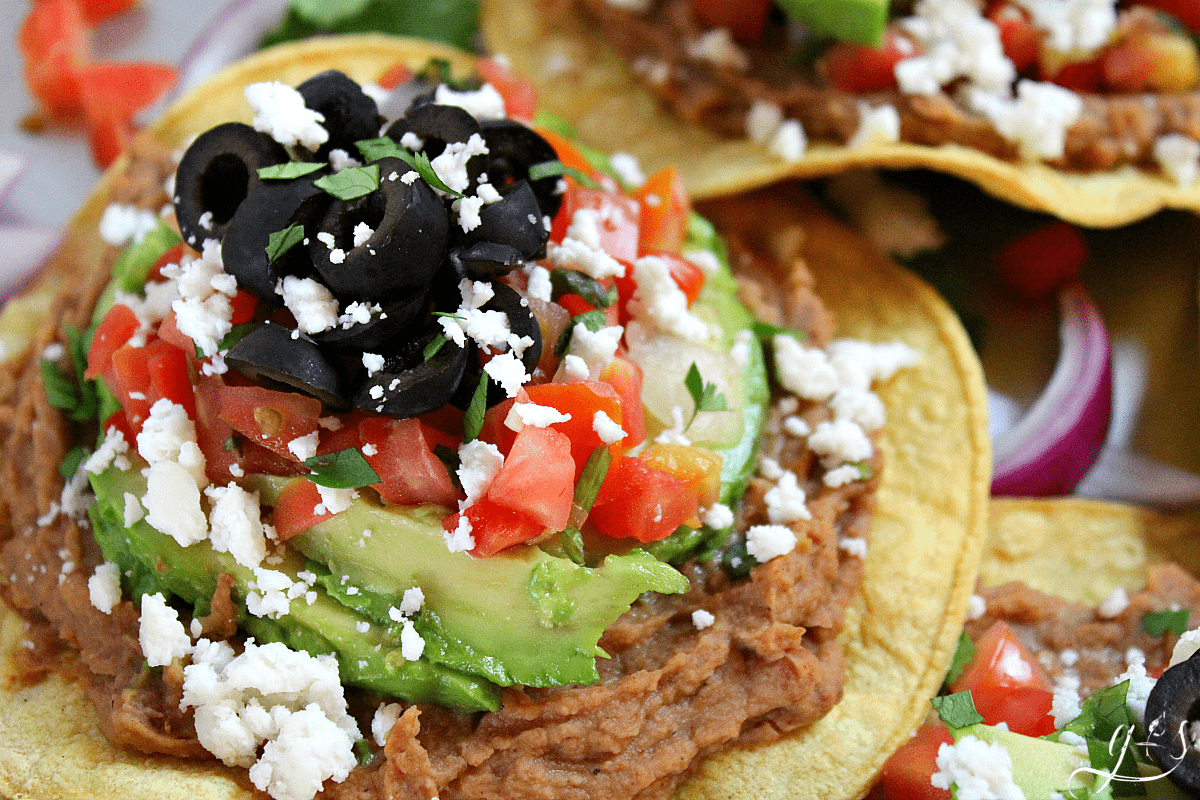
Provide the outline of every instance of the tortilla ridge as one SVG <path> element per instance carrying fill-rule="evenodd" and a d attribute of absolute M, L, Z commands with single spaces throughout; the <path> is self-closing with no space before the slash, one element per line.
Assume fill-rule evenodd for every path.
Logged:
<path fill-rule="evenodd" d="M 1010 203 L 1089 227 L 1118 227 L 1166 208 L 1200 211 L 1200 181 L 1183 187 L 1164 177 L 1129 166 L 1090 174 L 1060 171 L 1040 162 L 1009 162 L 960 145 L 948 144 L 934 147 L 908 143 L 879 144 L 857 150 L 823 143 L 813 144 L 799 161 L 791 162 L 769 155 L 764 146 L 745 140 L 730 140 L 697 126 L 683 123 L 655 100 L 593 27 L 589 27 L 565 0 L 558 0 L 547 8 L 533 0 L 483 0 L 480 27 L 489 46 L 509 57 L 518 71 L 533 79 L 546 106 L 575 125 L 581 140 L 606 151 L 627 151 L 637 156 L 648 173 L 666 166 L 676 166 L 694 198 L 705 199 L 741 192 L 789 178 L 818 178 L 865 166 L 892 169 L 927 168 L 955 175 Z M 586 67 L 564 69 L 564 61 Z"/>
<path fill-rule="evenodd" d="M 843 637 L 851 679 L 843 703 L 816 726 L 765 748 L 740 748 L 708 760 L 677 797 L 782 797 L 786 794 L 759 794 L 764 777 L 777 775 L 781 763 L 794 776 L 798 763 L 815 765 L 815 774 L 805 774 L 804 792 L 849 798 L 865 793 L 882 761 L 922 718 L 926 698 L 934 693 L 953 648 L 973 585 L 984 533 L 990 454 L 986 434 L 982 374 L 957 320 L 926 285 L 875 255 L 838 222 L 801 203 L 818 234 L 808 233 L 808 241 L 819 246 L 809 258 L 823 295 L 839 315 L 843 331 L 877 339 L 890 333 L 876 316 L 909 321 L 915 328 L 905 332 L 930 346 L 956 382 L 953 393 L 939 385 L 943 375 L 930 376 L 921 368 L 901 374 L 880 391 L 894 420 L 907 420 L 907 425 L 887 430 L 881 443 L 889 466 L 921 459 L 908 439 L 926 428 L 953 427 L 970 469 L 962 470 L 957 457 L 948 459 L 947 479 L 967 476 L 954 496 L 939 504 L 928 504 L 898 466 L 886 467 L 867 560 L 868 579 L 849 613 Z M 144 797 L 254 797 L 243 775 L 214 763 L 188 763 L 113 750 L 86 721 L 94 719 L 77 686 L 56 677 L 38 686 L 0 691 L 0 793 L 20 797 L 86 797 L 111 791 L 134 798 L 139 786 L 120 782 L 153 771 Z M 239 105 L 243 85 L 271 76 L 294 83 L 324 68 L 340 67 L 357 79 L 371 79 L 405 55 L 423 61 L 429 54 L 449 53 L 458 65 L 469 63 L 465 55 L 426 43 L 367 36 L 311 41 L 269 50 L 219 74 L 209 83 L 184 97 L 151 128 L 169 144 L 180 145 L 191 134 L 226 118 L 227 108 Z M 870 576 L 888 547 L 875 531 L 913 533 L 914 522 L 907 514 L 937 514 L 939 525 L 920 531 L 926 543 L 957 553 L 957 560 L 940 571 L 931 614 L 912 629 L 929 631 L 929 653 L 913 662 L 874 646 L 896 632 L 877 630 L 884 616 L 864 617 L 866 610 L 887 605 Z M 69 707 L 84 712 L 65 738 L 49 738 L 37 759 L 21 759 L 18 743 L 29 735 L 19 725 L 33 725 Z M 868 745 L 852 769 L 820 755 L 845 742 L 850 710 L 871 712 L 862 719 L 857 737 Z M 868 695 L 881 682 L 880 664 L 890 670 L 883 684 L 896 679 L 892 696 L 904 696 L 885 739 L 878 739 L 878 699 Z M 71 239 L 92 240 L 111 175 L 94 191 L 71 227 Z M 862 275 L 874 275 L 873 290 L 827 281 L 847 250 L 867 262 Z M 63 793 L 56 766 L 74 759 L 82 763 L 76 773 L 84 784 L 78 794 Z M 7 611 L 0 643 L 7 654 L 20 647 L 20 618 Z M 924 385 L 941 389 L 913 408 L 904 408 L 902 402 Z M 903 302 L 879 304 L 879 287 L 896 286 L 902 287 Z M 740 789 L 736 794 L 713 794 L 712 775 L 727 789 Z M 846 301 L 875 297 L 858 310 L 841 307 Z M 55 325 L 43 324 L 40 342 L 48 342 Z M 922 564 L 912 578 L 932 577 Z M 218 104 L 212 98 L 232 93 L 233 99 Z"/>

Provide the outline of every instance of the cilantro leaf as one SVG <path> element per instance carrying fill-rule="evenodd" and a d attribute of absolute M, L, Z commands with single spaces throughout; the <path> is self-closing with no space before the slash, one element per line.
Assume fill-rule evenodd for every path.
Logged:
<path fill-rule="evenodd" d="M 343 489 L 364 487 L 379 482 L 380 477 L 357 448 L 349 448 L 335 452 L 316 456 L 306 459 L 305 463 L 312 471 L 308 478 L 322 487 Z"/>
<path fill-rule="evenodd" d="M 327 164 L 318 162 L 286 162 L 281 164 L 259 168 L 257 172 L 259 178 L 265 180 L 285 180 L 298 178 L 324 168 Z"/>
<path fill-rule="evenodd" d="M 1180 636 L 1188 630 L 1189 618 L 1190 613 L 1189 609 L 1181 609 L 1176 611 L 1147 612 L 1142 619 L 1142 627 L 1152 636 L 1161 636 L 1168 631 Z"/>
<path fill-rule="evenodd" d="M 355 145 L 366 162 L 370 163 L 389 156 L 397 156 L 402 152 L 407 152 L 399 143 L 387 136 L 382 136 L 372 139 L 356 141 Z"/>
<path fill-rule="evenodd" d="M 423 357 L 424 361 L 429 361 L 434 357 L 449 340 L 444 334 L 439 334 L 426 345 L 423 351 Z"/>
<path fill-rule="evenodd" d="M 457 490 L 462 491 L 462 486 L 457 474 L 457 470 L 460 465 L 460 460 L 457 451 L 443 444 L 439 443 L 434 446 L 434 454 L 443 464 L 447 471 L 453 485 Z"/>
<path fill-rule="evenodd" d="M 487 398 L 489 382 L 489 376 L 485 373 L 480 376 L 480 380 L 472 396 L 463 418 L 463 438 L 464 444 L 474 440 L 479 434 L 482 428 L 487 405 Z"/>
<path fill-rule="evenodd" d="M 280 231 L 272 232 L 269 236 L 269 240 L 265 251 L 270 262 L 275 262 L 294 246 L 302 242 L 306 236 L 302 224 L 295 223 Z"/>
<path fill-rule="evenodd" d="M 952 684 L 961 676 L 965 668 L 975 656 L 976 648 L 965 632 L 960 634 L 960 638 L 950 664 L 945 680 L 945 684 Z"/>
<path fill-rule="evenodd" d="M 971 691 L 965 691 L 943 696 L 933 697 L 930 702 L 942 720 L 952 729 L 957 729 L 984 722 L 984 718 L 976 711 Z"/>
<path fill-rule="evenodd" d="M 599 184 L 592 177 L 576 167 L 567 166 L 558 160 L 552 160 L 533 165 L 529 169 L 529 181 L 535 181 L 550 177 L 561 176 L 570 177 L 585 187 L 595 189 L 600 188 Z"/>
<path fill-rule="evenodd" d="M 801 341 L 807 340 L 808 336 L 807 332 L 795 330 L 783 327 L 765 321 L 757 320 L 752 324 L 751 329 L 755 336 L 761 340 L 768 340 L 772 338 L 776 335 L 789 335 L 794 337 Z"/>
<path fill-rule="evenodd" d="M 233 326 L 229 332 L 222 338 L 218 346 L 218 351 L 225 351 L 231 348 L 250 333 L 260 327 L 262 327 L 262 323 L 251 322 Z"/>
<path fill-rule="evenodd" d="M 722 411 L 727 410 L 728 406 L 724 394 L 718 393 L 716 384 L 704 382 L 700 374 L 697 364 L 693 361 L 685 377 L 685 386 L 695 406 L 687 427 L 693 422 L 699 412 Z"/>
<path fill-rule="evenodd" d="M 431 164 L 429 156 L 423 151 L 412 154 L 405 150 L 395 153 L 396 157 L 410 165 L 429 186 L 453 197 L 460 198 L 466 197 L 462 193 L 452 189 L 439 177 Z"/>
<path fill-rule="evenodd" d="M 552 293 L 552 300 L 556 301 L 564 295 L 571 294 L 578 295 L 590 304 L 599 308 L 607 308 L 617 301 L 617 287 L 606 287 L 598 281 L 582 271 L 562 268 L 556 268 L 550 272 Z"/>
<path fill-rule="evenodd" d="M 605 313 L 597 309 L 589 312 L 572 317 L 569 323 L 563 331 L 556 343 L 554 351 L 555 355 L 560 357 L 568 351 L 571 342 L 574 330 L 576 324 L 582 323 L 589 332 L 597 332 L 603 327 L 607 320 Z"/>
<path fill-rule="evenodd" d="M 313 183 L 327 193 L 339 199 L 349 200 L 364 196 L 378 189 L 379 185 L 379 170 L 378 165 L 373 164 L 362 167 L 347 167 L 336 173 L 324 176 Z"/>
<path fill-rule="evenodd" d="M 78 470 L 80 466 L 89 456 L 91 452 L 86 446 L 80 444 L 73 447 L 64 457 L 59 466 L 59 474 L 65 480 L 69 480 Z"/>
<path fill-rule="evenodd" d="M 66 337 L 66 348 L 70 356 L 71 367 L 69 371 L 50 360 L 42 359 L 39 364 L 46 398 L 51 406 L 65 412 L 70 419 L 77 422 L 85 422 L 96 418 L 99 410 L 99 397 L 96 382 L 84 378 L 87 367 L 88 336 L 70 325 L 64 329 Z"/>

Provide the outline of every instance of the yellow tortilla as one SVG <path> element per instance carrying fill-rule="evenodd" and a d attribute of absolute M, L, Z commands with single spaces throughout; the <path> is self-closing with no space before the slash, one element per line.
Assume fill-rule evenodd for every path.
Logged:
<path fill-rule="evenodd" d="M 985 531 L 990 464 L 981 369 L 953 313 L 916 277 L 876 255 L 869 246 L 792 189 L 747 198 L 774 227 L 803 230 L 805 257 L 818 280 L 817 290 L 839 317 L 839 333 L 874 341 L 903 340 L 922 352 L 921 364 L 900 373 L 880 391 L 890 416 L 880 442 L 886 464 L 870 539 L 864 585 L 849 611 L 844 637 L 848 675 L 844 700 L 823 721 L 767 747 L 733 749 L 705 762 L 678 794 L 679 798 L 856 797 L 864 793 L 885 759 L 926 714 L 927 698 L 937 690 L 954 647 L 974 583 Z M 0 796 L 31 798 L 251 798 L 245 772 L 115 750 L 97 733 L 95 719 L 78 686 L 56 675 L 33 687 L 7 686 L 0 692 Z M 227 70 L 171 108 L 153 128 L 166 143 L 178 146 L 194 133 L 230 118 L 249 118 L 241 89 L 252 82 L 275 78 L 292 84 L 327 68 L 340 68 L 358 80 L 372 80 L 399 60 L 418 65 L 432 55 L 451 56 L 459 67 L 469 63 L 466 57 L 429 44 L 379 37 L 316 40 L 267 51 Z M 71 228 L 68 245 L 89 251 L 95 244 L 95 222 L 105 203 L 103 182 Z M 4 658 L 19 650 L 22 635 L 20 619 L 6 612 L 0 632 Z M 60 276 L 52 271 L 17 308 L 39 307 Z M 0 323 L 11 353 L 30 338 L 15 331 L 10 310 Z M 54 335 L 50 324 L 43 326 L 34 344 L 44 346 Z"/>
<path fill-rule="evenodd" d="M 622 151 L 636 155 L 648 172 L 667 166 L 677 166 L 694 198 L 708 198 L 745 191 L 787 178 L 814 178 L 863 167 L 898 169 L 927 168 L 958 176 L 1009 202 L 1090 227 L 1115 227 L 1146 217 L 1165 207 L 1200 211 L 1200 182 L 1184 187 L 1163 176 L 1131 167 L 1089 174 L 1069 173 L 1038 163 L 1005 161 L 959 145 L 878 144 L 858 149 L 816 143 L 796 163 L 780 159 L 750 140 L 731 140 L 695 125 L 686 125 L 664 108 L 627 67 L 623 58 L 607 46 L 601 33 L 570 8 L 571 2 L 540 3 L 535 0 L 483 0 L 481 27 L 488 48 L 509 58 L 517 70 L 533 80 L 539 89 L 541 105 L 575 123 L 579 139 L 609 152 Z"/>

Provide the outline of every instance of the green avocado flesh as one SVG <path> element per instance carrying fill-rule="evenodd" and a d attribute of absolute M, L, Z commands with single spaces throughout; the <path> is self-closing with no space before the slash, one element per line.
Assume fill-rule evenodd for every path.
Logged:
<path fill-rule="evenodd" d="M 256 576 L 229 554 L 214 551 L 207 540 L 185 548 L 143 520 L 124 526 L 126 494 L 140 499 L 146 494 L 145 463 L 132 454 L 133 467 L 89 476 L 98 501 L 89 512 L 104 559 L 119 565 L 125 590 L 137 605 L 144 594 L 174 595 L 200 617 L 208 613 L 219 576 L 229 574 L 240 627 L 259 642 L 280 641 L 295 649 L 336 656 L 343 682 L 412 702 L 429 702 L 468 711 L 498 709 L 501 686 L 545 687 L 596 682 L 600 635 L 645 592 L 676 593 L 687 591 L 690 583 L 678 570 L 640 549 L 613 553 L 591 566 L 581 566 L 548 548 L 522 544 L 485 559 L 448 551 L 441 522 L 451 511 L 440 506 L 389 506 L 367 490 L 344 511 L 289 540 L 263 567 L 287 574 L 294 583 L 307 574 L 311 586 L 290 601 L 288 612 L 276 619 L 255 617 L 245 607 Z M 710 224 L 692 215 L 687 249 L 709 249 L 719 255 L 723 269 L 709 278 L 692 311 L 725 332 L 696 353 L 706 365 L 704 378 L 723 381 L 728 410 L 699 413 L 690 432 L 717 431 L 711 439 L 695 441 L 722 454 L 721 501 L 736 503 L 751 475 L 769 393 L 761 345 L 753 337 L 745 344 L 746 359 L 733 366 L 728 354 L 738 332 L 750 327 L 754 319 L 736 299 L 736 285 L 725 264 L 720 242 Z M 135 291 L 159 253 L 174 243 L 155 231 L 146 245 L 128 248 L 102 302 L 110 306 L 116 290 Z M 406 590 L 418 587 L 425 593 L 423 606 L 411 619 L 425 646 L 418 660 L 405 660 L 400 642 L 404 619 L 396 612 Z M 243 482 L 269 507 L 289 479 L 255 474 Z M 673 354 L 661 341 L 653 355 L 676 362 L 693 356 L 689 351 Z"/>
<path fill-rule="evenodd" d="M 779 0 L 780 5 L 788 15 L 808 25 L 814 32 L 831 36 L 839 40 L 875 46 L 881 43 L 889 12 L 889 0 Z"/>
<path fill-rule="evenodd" d="M 1101 779 L 1093 773 L 1080 770 L 1090 767 L 1090 761 L 1071 746 L 1040 738 L 1031 737 L 983 724 L 952 730 L 956 742 L 969 735 L 988 743 L 997 743 L 1007 750 L 1013 762 L 1013 781 L 1023 792 L 1026 800 L 1049 800 L 1053 797 L 1086 797 L 1092 800 L 1106 800 L 1112 797 L 1111 786 L 1101 786 Z M 1067 787 L 1074 789 L 1075 793 L 1069 792 Z"/>

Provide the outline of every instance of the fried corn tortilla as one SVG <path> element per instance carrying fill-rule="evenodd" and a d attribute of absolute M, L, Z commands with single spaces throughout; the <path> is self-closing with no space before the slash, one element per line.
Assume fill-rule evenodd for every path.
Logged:
<path fill-rule="evenodd" d="M 890 417 L 878 443 L 886 463 L 871 533 L 862 588 L 850 608 L 842 638 L 848 676 L 842 701 L 821 722 L 768 746 L 732 749 L 704 762 L 676 795 L 688 798 L 782 798 L 800 795 L 850 799 L 864 793 L 884 760 L 925 714 L 927 699 L 940 684 L 973 589 L 986 526 L 990 460 L 981 369 L 955 317 L 930 288 L 874 251 L 793 188 L 746 195 L 705 209 L 719 223 L 741 203 L 763 221 L 766 240 L 802 238 L 802 252 L 824 298 L 839 318 L 839 334 L 877 341 L 901 340 L 921 351 L 920 364 L 902 372 L 879 391 Z M 39 798 L 101 797 L 214 798 L 254 796 L 246 775 L 210 762 L 188 762 L 116 749 L 99 734 L 94 713 L 67 669 L 32 685 L 15 680 L 22 672 L 16 659 L 25 635 L 20 618 L 7 611 L 2 626 L 6 684 L 0 695 L 0 795 Z M 447 57 L 460 69 L 470 64 L 466 57 L 428 43 L 369 36 L 315 40 L 266 51 L 221 73 L 175 105 L 151 128 L 163 143 L 179 147 L 193 134 L 225 120 L 250 118 L 241 90 L 249 83 L 273 79 L 293 84 L 324 69 L 340 69 L 358 81 L 372 81 L 399 61 L 417 68 L 432 56 Z M 69 229 L 64 250 L 29 293 L 11 302 L 0 318 L 0 334 L 8 360 L 39 351 L 54 339 L 62 316 L 86 317 L 87 309 L 72 308 L 70 290 L 57 294 L 59 286 L 87 278 L 69 273 L 72 263 L 103 265 L 95 225 L 106 204 L 111 175 L 94 192 Z"/>
<path fill-rule="evenodd" d="M 607 151 L 625 151 L 636 155 L 647 170 L 677 166 L 694 197 L 705 198 L 741 192 L 787 178 L 815 178 L 865 166 L 893 169 L 928 168 L 958 176 L 1009 202 L 1090 227 L 1115 227 L 1146 217 L 1163 208 L 1200 210 L 1200 184 L 1181 186 L 1165 177 L 1129 166 L 1090 174 L 1063 171 L 1042 163 L 1006 161 L 964 146 L 951 144 L 934 147 L 907 143 L 875 144 L 856 149 L 814 142 L 799 161 L 787 162 L 748 139 L 729 139 L 699 126 L 682 124 L 637 78 L 620 55 L 608 46 L 601 32 L 568 2 L 540 3 L 530 0 L 485 0 L 480 24 L 487 47 L 510 58 L 516 69 L 532 79 L 539 89 L 542 106 L 573 122 L 581 140 Z"/>

